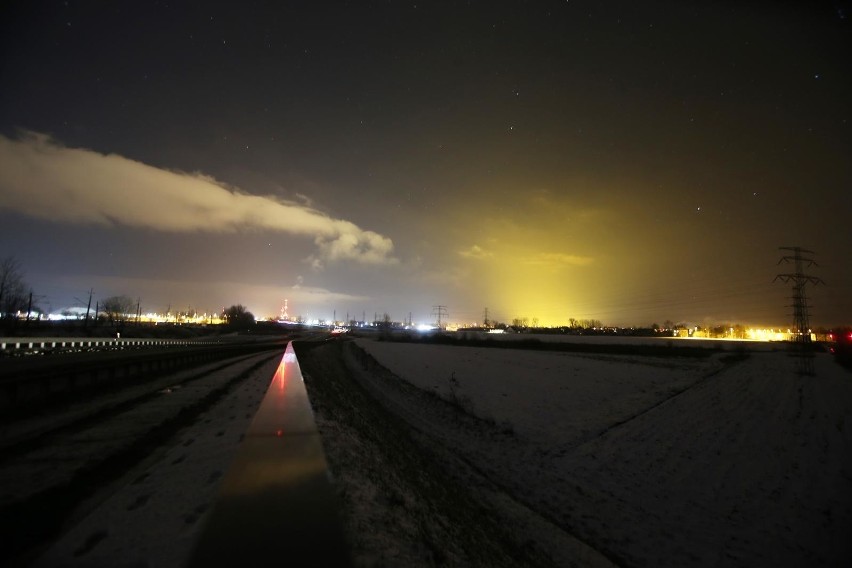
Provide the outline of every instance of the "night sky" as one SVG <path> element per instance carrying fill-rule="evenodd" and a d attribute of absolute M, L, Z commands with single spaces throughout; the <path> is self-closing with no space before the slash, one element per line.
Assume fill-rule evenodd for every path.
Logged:
<path fill-rule="evenodd" d="M 783 245 L 812 249 L 818 265 L 807 270 L 827 283 L 809 290 L 813 325 L 852 324 L 852 86 L 850 2 L 763 2 L 461 2 L 50 2 L 4 1 L 0 19 L 0 257 L 15 255 L 45 309 L 79 305 L 93 287 L 96 299 L 121 294 L 141 299 L 143 311 L 214 310 L 241 302 L 258 316 L 276 315 L 286 297 L 292 314 L 316 319 L 389 313 L 394 320 L 432 321 L 432 306 L 445 305 L 453 321 L 480 322 L 487 306 L 490 319 L 536 318 L 540 324 L 566 324 L 570 317 L 626 326 L 671 322 L 788 326 L 790 286 L 774 281 Z"/>

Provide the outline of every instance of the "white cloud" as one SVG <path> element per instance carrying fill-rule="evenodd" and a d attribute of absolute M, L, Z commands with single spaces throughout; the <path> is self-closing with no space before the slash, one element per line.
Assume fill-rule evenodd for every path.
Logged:
<path fill-rule="evenodd" d="M 567 265 L 580 266 L 585 266 L 590 264 L 595 260 L 591 257 L 571 254 L 559 253 L 539 252 L 532 254 L 525 251 L 519 253 L 520 261 L 530 265 L 553 266 Z M 495 258 L 495 252 L 484 248 L 476 244 L 474 244 L 468 248 L 456 252 L 462 258 L 481 260 Z"/>
<path fill-rule="evenodd" d="M 493 257 L 494 253 L 490 251 L 484 249 L 478 245 L 474 244 L 469 248 L 464 250 L 458 251 L 458 254 L 463 257 L 468 258 L 481 259 Z"/>
<path fill-rule="evenodd" d="M 311 257 L 317 267 L 328 261 L 351 260 L 371 264 L 396 263 L 391 239 L 375 232 L 362 229 L 350 221 L 333 218 L 311 207 L 308 199 L 302 198 L 303 203 L 288 202 L 272 196 L 250 195 L 202 173 L 185 173 L 157 168 L 114 154 L 105 155 L 91 150 L 65 147 L 43 134 L 26 132 L 17 140 L 0 135 L 0 207 L 33 217 L 59 222 L 124 226 L 174 232 L 232 232 L 248 229 L 277 231 L 313 238 L 319 252 Z"/>
<path fill-rule="evenodd" d="M 591 264 L 594 259 L 590 257 L 584 256 L 560 253 L 537 253 L 526 260 L 527 264 L 544 265 L 566 265 L 585 266 Z"/>

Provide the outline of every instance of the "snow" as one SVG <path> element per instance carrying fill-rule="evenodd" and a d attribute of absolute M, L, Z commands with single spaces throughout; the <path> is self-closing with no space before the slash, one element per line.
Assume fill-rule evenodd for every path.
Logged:
<path fill-rule="evenodd" d="M 422 430 L 431 429 L 456 451 L 472 461 L 509 492 L 619 564 L 687 566 L 708 565 L 756 566 L 843 565 L 852 560 L 852 548 L 847 540 L 852 523 L 852 375 L 822 352 L 814 359 L 815 376 L 799 376 L 795 358 L 782 351 L 769 351 L 757 343 L 744 359 L 720 352 L 706 358 L 668 358 L 598 355 L 360 340 L 356 343 L 392 373 L 418 388 L 435 393 L 482 419 L 514 433 L 508 440 L 496 441 L 460 432 L 449 436 L 446 425 L 417 423 Z"/>
<path fill-rule="evenodd" d="M 434 391 L 446 400 L 455 397 L 470 399 L 476 415 L 499 422 L 511 423 L 516 431 L 526 436 L 557 444 L 578 440 L 598 432 L 610 424 L 627 418 L 671 393 L 692 385 L 705 373 L 717 368 L 718 364 L 705 361 L 589 356 L 582 357 L 568 353 L 549 352 L 537 353 L 515 349 L 477 348 L 457 348 L 434 345 L 359 342 L 386 368 L 422 389 Z"/>
<path fill-rule="evenodd" d="M 224 476 L 262 399 L 280 359 L 276 357 L 271 359 L 179 434 L 172 444 L 162 447 L 146 460 L 91 500 L 63 536 L 50 545 L 35 563 L 39 567 L 68 566 L 136 566 L 179 567 L 185 564 Z M 215 383 L 217 378 L 228 379 L 233 373 L 212 372 L 207 383 Z M 240 368 L 248 367 L 251 362 L 269 355 L 260 355 L 241 364 Z M 174 393 L 179 396 L 195 387 L 185 387 Z"/>
<path fill-rule="evenodd" d="M 633 345 L 687 347 L 699 347 L 719 350 L 734 351 L 745 349 L 752 351 L 776 351 L 785 349 L 785 344 L 780 342 L 744 339 L 707 338 L 687 337 L 657 336 L 633 336 L 625 334 L 610 333 L 599 335 L 584 335 L 545 333 L 513 333 L 495 334 L 479 331 L 459 331 L 454 335 L 461 339 L 475 339 L 506 342 L 532 340 L 547 343 L 555 343 Z"/>
<path fill-rule="evenodd" d="M 852 375 L 824 352 L 814 358 L 815 377 L 796 374 L 796 358 L 767 344 L 716 352 L 707 357 L 653 357 L 385 342 L 361 339 L 353 341 L 388 371 L 362 369 L 370 394 L 408 421 L 427 438 L 461 458 L 497 488 L 492 497 L 517 522 L 512 529 L 531 535 L 563 565 L 694 566 L 818 566 L 851 565 L 852 549 L 846 539 L 852 529 Z M 155 455 L 105 492 L 39 559 L 37 565 L 113 565 L 122 557 L 127 565 L 180 566 L 185 562 L 218 486 L 265 391 L 276 362 L 271 362 Z M 451 402 L 468 420 L 448 415 L 433 395 Z M 353 445 L 343 432 L 338 443 Z M 585 338 L 600 342 L 611 338 Z"/>

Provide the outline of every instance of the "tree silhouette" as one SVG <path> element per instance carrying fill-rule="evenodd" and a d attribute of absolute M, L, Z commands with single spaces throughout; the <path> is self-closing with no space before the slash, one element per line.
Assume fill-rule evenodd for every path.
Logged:
<path fill-rule="evenodd" d="M 135 314 L 136 303 L 129 297 L 125 295 L 110 296 L 102 301 L 100 309 L 105 313 L 110 324 L 117 323 L 122 323 L 128 319 L 131 315 Z"/>
<path fill-rule="evenodd" d="M 0 317 L 5 318 L 14 318 L 16 313 L 20 311 L 26 310 L 28 301 L 27 296 L 27 285 L 23 280 L 24 275 L 19 262 L 15 257 L 9 256 L 0 261 Z"/>
<path fill-rule="evenodd" d="M 240 304 L 229 306 L 224 311 L 223 316 L 229 326 L 233 327 L 237 327 L 254 324 L 255 318 L 253 314 L 248 311 L 246 307 Z"/>

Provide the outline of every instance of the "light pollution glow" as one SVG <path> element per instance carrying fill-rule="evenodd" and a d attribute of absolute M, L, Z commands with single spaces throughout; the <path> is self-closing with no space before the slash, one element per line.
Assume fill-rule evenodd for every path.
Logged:
<path fill-rule="evenodd" d="M 613 213 L 575 199 L 559 198 L 545 190 L 528 191 L 514 190 L 521 197 L 513 210 L 484 206 L 478 202 L 456 205 L 459 230 L 452 233 L 452 240 L 465 245 L 455 247 L 459 287 L 473 291 L 467 306 L 480 312 L 487 303 L 496 319 L 508 322 L 516 318 L 535 320 L 542 326 L 568 325 L 569 318 L 584 319 L 601 319 L 600 291 L 611 287 L 612 279 L 620 277 L 621 271 L 614 269 L 613 257 L 618 258 L 623 253 L 611 251 L 618 242 L 599 227 L 616 222 Z"/>

